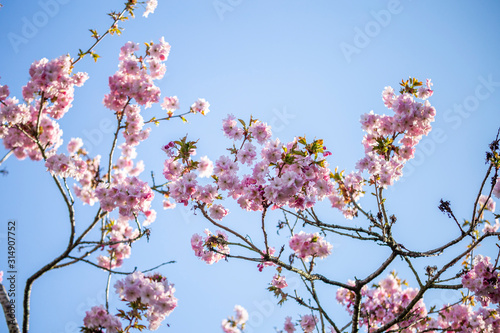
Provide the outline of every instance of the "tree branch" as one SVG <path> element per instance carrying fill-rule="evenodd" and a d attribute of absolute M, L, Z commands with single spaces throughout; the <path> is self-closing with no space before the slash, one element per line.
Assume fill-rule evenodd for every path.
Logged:
<path fill-rule="evenodd" d="M 10 310 L 16 307 L 12 307 L 13 304 L 11 303 L 4 285 L 0 283 L 0 302 L 2 306 L 5 318 L 9 331 L 9 333 L 17 333 L 21 332 L 19 326 L 15 317 L 15 312 L 14 312 Z"/>

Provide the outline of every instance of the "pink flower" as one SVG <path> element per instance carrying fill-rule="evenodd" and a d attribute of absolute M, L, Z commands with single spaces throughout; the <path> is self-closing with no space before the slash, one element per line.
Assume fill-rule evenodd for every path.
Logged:
<path fill-rule="evenodd" d="M 298 257 L 303 259 L 308 260 L 312 257 L 316 257 L 323 258 L 327 257 L 331 252 L 333 246 L 329 243 L 324 240 L 318 233 L 311 234 L 307 234 L 302 231 L 301 232 L 292 236 L 289 242 L 290 248 L 295 251 L 295 253 Z"/>
<path fill-rule="evenodd" d="M 154 13 L 155 10 L 157 6 L 157 0 L 147 0 L 146 5 L 146 10 L 143 14 L 143 16 L 147 18 L 150 15 L 148 14 Z"/>
<path fill-rule="evenodd" d="M 249 318 L 249 317 L 248 313 L 246 309 L 239 305 L 235 305 L 234 311 L 236 312 L 235 319 L 236 324 L 241 325 L 247 322 Z"/>
<path fill-rule="evenodd" d="M 157 272 L 150 275 L 145 275 L 141 272 L 134 272 L 123 279 L 116 282 L 115 287 L 117 294 L 121 297 L 123 301 L 130 302 L 140 301 L 139 305 L 147 310 L 138 310 L 145 311 L 144 316 L 149 321 L 149 330 L 156 330 L 164 319 L 177 307 L 177 300 L 174 296 L 175 289 L 173 284 L 169 284 L 167 279 Z"/>
<path fill-rule="evenodd" d="M 67 147 L 68 151 L 70 154 L 74 154 L 76 152 L 83 146 L 83 142 L 81 138 L 72 138 L 69 142 Z"/>
<path fill-rule="evenodd" d="M 278 274 L 275 274 L 271 283 L 271 285 L 277 288 L 281 289 L 288 286 L 287 282 L 285 281 L 285 277 Z"/>
<path fill-rule="evenodd" d="M 386 107 L 391 108 L 392 106 L 392 101 L 394 98 L 394 89 L 391 87 L 385 87 L 383 92 L 382 95 L 383 100 Z"/>
<path fill-rule="evenodd" d="M 213 162 L 209 160 L 207 156 L 204 156 L 200 158 L 200 160 L 198 166 L 199 177 L 203 178 L 204 177 L 208 178 L 212 175 L 214 168 Z"/>
<path fill-rule="evenodd" d="M 228 333 L 240 333 L 249 317 L 247 312 L 242 306 L 238 305 L 236 305 L 234 309 L 235 313 L 236 311 L 236 315 L 237 316 L 226 319 L 223 320 L 221 325 L 223 332 Z"/>
<path fill-rule="evenodd" d="M 431 128 L 430 122 L 434 122 L 435 110 L 427 100 L 423 103 L 415 101 L 412 95 L 407 93 L 395 96 L 392 87 L 385 87 L 382 96 L 385 105 L 394 111 L 394 116 L 378 115 L 371 112 L 362 116 L 360 120 L 363 130 L 367 133 L 362 140 L 366 155 L 355 166 L 361 171 L 366 170 L 371 175 L 370 180 L 375 181 L 380 177 L 380 184 L 384 187 L 391 185 L 402 176 L 402 170 L 406 162 L 414 157 L 415 147 L 422 137 L 430 132 Z M 418 89 L 417 95 L 424 100 L 433 94 L 431 88 L 432 84 L 428 78 L 425 86 Z"/>
<path fill-rule="evenodd" d="M 174 97 L 165 97 L 163 102 L 161 105 L 162 108 L 168 111 L 174 111 L 180 108 L 179 103 L 177 96 L 172 96 Z"/>
<path fill-rule="evenodd" d="M 258 142 L 260 144 L 264 144 L 272 135 L 270 126 L 266 126 L 268 125 L 259 121 L 257 121 L 250 126 L 249 131 L 252 135 Z"/>
<path fill-rule="evenodd" d="M 0 101 L 4 101 L 9 95 L 10 94 L 9 89 L 7 85 L 0 85 Z"/>
<path fill-rule="evenodd" d="M 232 321 L 225 319 L 224 319 L 221 324 L 221 327 L 224 333 L 241 333 L 241 331 Z"/>
<path fill-rule="evenodd" d="M 206 237 L 204 238 L 198 234 L 194 234 L 191 239 L 191 246 L 195 253 L 195 256 L 199 257 L 208 264 L 212 264 L 217 262 L 220 260 L 225 258 L 225 254 L 229 254 L 229 248 L 226 243 L 227 243 L 227 235 L 221 231 L 217 231 L 215 235 L 211 234 L 207 228 L 205 231 Z"/>
<path fill-rule="evenodd" d="M 500 223 L 498 219 L 496 220 L 494 225 L 489 224 L 485 224 L 485 225 L 482 231 L 483 233 L 492 232 L 492 233 L 497 231 L 500 227 Z"/>
<path fill-rule="evenodd" d="M 418 88 L 417 92 L 417 96 L 422 99 L 424 100 L 432 96 L 433 95 L 433 91 L 431 88 L 432 84 L 430 79 L 427 79 L 426 82 L 426 86 L 422 86 Z"/>
<path fill-rule="evenodd" d="M 192 104 L 191 108 L 191 112 L 196 113 L 202 113 L 200 114 L 205 115 L 209 112 L 210 112 L 209 108 L 210 104 L 204 99 L 201 98 L 196 101 L 196 102 Z"/>
<path fill-rule="evenodd" d="M 292 333 L 296 331 L 295 326 L 291 321 L 291 316 L 290 318 L 289 316 L 285 318 L 284 329 L 287 333 Z"/>
<path fill-rule="evenodd" d="M 317 316 L 309 315 L 304 315 L 301 319 L 300 321 L 300 325 L 303 330 L 308 333 L 312 332 L 315 328 L 318 321 L 319 320 L 315 317 Z"/>
<path fill-rule="evenodd" d="M 239 140 L 243 138 L 243 129 L 239 128 L 235 117 L 231 114 L 229 114 L 223 121 L 223 129 L 224 135 L 231 139 L 235 140 Z"/>
<path fill-rule="evenodd" d="M 251 165 L 254 160 L 256 156 L 256 150 L 255 146 L 248 142 L 247 142 L 242 149 L 239 150 L 237 154 L 238 161 L 242 164 L 246 164 Z"/>
<path fill-rule="evenodd" d="M 176 207 L 176 204 L 171 202 L 170 200 L 164 200 L 163 203 L 163 208 L 166 209 L 172 209 Z"/>
<path fill-rule="evenodd" d="M 500 198 L 500 178 L 499 176 L 496 180 L 495 187 L 494 185 L 493 191 L 492 193 L 495 197 Z"/>
<path fill-rule="evenodd" d="M 164 40 L 164 37 L 162 37 L 159 43 L 156 43 L 152 45 L 149 51 L 152 58 L 153 59 L 161 62 L 166 61 L 170 52 L 171 47 L 169 43 Z"/>
<path fill-rule="evenodd" d="M 214 204 L 216 205 L 212 205 L 209 210 L 210 214 L 211 217 L 216 220 L 222 220 L 229 212 L 228 210 L 221 205 L 219 204 Z"/>
<path fill-rule="evenodd" d="M 490 257 L 484 257 L 479 255 L 474 258 L 474 267 L 462 277 L 462 282 L 463 286 L 475 293 L 480 299 L 483 306 L 488 306 L 490 302 L 497 304 L 500 303 L 500 271 L 498 271 L 490 261 Z"/>
<path fill-rule="evenodd" d="M 90 311 L 87 311 L 84 320 L 83 319 L 85 328 L 94 329 L 100 331 L 101 328 L 106 329 L 106 333 L 115 333 L 122 329 L 122 326 L 119 318 L 112 315 L 108 313 L 106 309 L 102 305 L 92 307 Z"/>
<path fill-rule="evenodd" d="M 489 198 L 485 195 L 481 195 L 478 201 L 479 206 L 478 209 L 479 210 L 483 209 L 493 212 L 495 211 L 496 204 L 495 202 L 491 197 Z"/>

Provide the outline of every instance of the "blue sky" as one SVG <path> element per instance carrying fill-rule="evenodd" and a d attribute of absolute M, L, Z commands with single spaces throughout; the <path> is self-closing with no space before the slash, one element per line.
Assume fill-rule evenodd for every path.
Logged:
<path fill-rule="evenodd" d="M 198 156 L 208 155 L 213 161 L 232 144 L 220 132 L 222 120 L 229 112 L 244 120 L 252 116 L 275 126 L 274 135 L 285 141 L 299 135 L 321 138 L 332 153 L 329 164 L 350 171 L 363 155 L 359 117 L 366 112 L 387 113 L 380 97 L 383 87 L 394 86 L 409 76 L 433 79 L 435 94 L 430 100 L 438 111 L 430 137 L 423 139 L 415 160 L 405 168 L 405 177 L 388 191 L 388 208 L 399 217 L 395 232 L 401 241 L 416 249 L 430 248 L 456 235 L 456 226 L 436 209 L 440 198 L 450 199 L 458 217 L 468 218 L 484 172 L 484 153 L 500 125 L 500 47 L 500 6 L 498 2 L 402 1 L 206 0 L 160 1 L 156 12 L 145 20 L 139 8 L 136 19 L 124 23 L 123 36 L 106 38 L 96 51 L 101 57 L 96 64 L 88 58 L 78 63 L 76 70 L 88 72 L 91 79 L 81 88 L 77 88 L 74 106 L 61 122 L 65 140 L 78 136 L 82 138 L 91 154 L 104 154 L 109 149 L 112 133 L 105 128 L 114 115 L 102 105 L 103 96 L 108 92 L 107 78 L 117 70 L 119 48 L 129 40 L 140 43 L 158 40 L 162 35 L 172 46 L 165 78 L 158 84 L 164 96 L 177 95 L 185 110 L 199 97 L 209 100 L 211 112 L 206 116 L 190 116 L 188 125 L 173 121 L 154 128 L 151 137 L 137 149 L 146 166 L 143 179 L 153 170 L 160 176 L 165 155 L 158 147 L 189 132 L 189 138 L 200 139 Z M 124 264 L 124 270 L 145 269 L 170 259 L 178 262 L 160 269 L 176 286 L 179 306 L 157 332 L 219 332 L 220 321 L 231 314 L 235 303 L 244 306 L 250 313 L 249 332 L 273 332 L 273 327 L 281 327 L 286 314 L 298 318 L 304 311 L 290 303 L 280 308 L 265 289 L 274 272 L 271 268 L 259 274 L 254 264 L 231 261 L 209 266 L 195 258 L 189 244 L 190 235 L 209 226 L 201 218 L 182 208 L 163 212 L 160 200 L 156 200 L 158 215 L 150 242 L 134 244 L 132 257 Z M 70 52 L 72 56 L 92 43 L 88 29 L 104 30 L 110 23 L 107 12 L 121 9 L 122 1 L 82 1 L 60 0 L 20 1 L 4 0 L 0 13 L 0 83 L 9 85 L 11 94 L 20 97 L 31 62 L 45 57 L 51 59 Z M 63 203 L 42 164 L 10 158 L 4 166 L 10 174 L 0 177 L 0 205 L 2 229 L 11 218 L 19 224 L 18 237 L 19 292 L 27 277 L 57 255 L 66 246 L 68 231 Z M 36 282 L 32 295 L 32 332 L 67 333 L 77 332 L 86 310 L 101 300 L 107 274 L 84 264 L 50 272 Z M 321 272 L 341 281 L 368 273 L 385 252 L 377 246 L 331 237 L 335 252 L 317 267 Z M 256 214 L 243 214 L 231 206 L 232 210 L 226 223 L 250 234 L 255 231 L 259 220 Z M 336 304 L 333 289 L 325 289 L 324 301 L 342 323 L 347 321 Z M 342 217 L 324 204 L 319 208 L 324 220 L 344 223 Z M 94 209 L 77 207 L 82 229 Z M 451 296 L 445 292 L 431 296 L 429 302 L 444 303 L 452 301 Z M 156 107 L 144 111 L 144 115 L 161 115 L 162 109 Z M 347 224 L 366 225 L 366 221 L 359 219 Z M 368 195 L 361 203 L 370 208 Z M 269 218 L 276 221 L 282 217 L 276 214 Z M 7 259 L 0 256 L 0 269 Z M 112 306 L 120 306 L 115 297 Z"/>

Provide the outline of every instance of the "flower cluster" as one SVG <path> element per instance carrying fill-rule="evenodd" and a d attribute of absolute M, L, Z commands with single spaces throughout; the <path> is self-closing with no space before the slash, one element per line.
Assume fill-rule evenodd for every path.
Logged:
<path fill-rule="evenodd" d="M 0 101 L 5 101 L 5 100 L 10 94 L 10 93 L 9 89 L 7 85 L 0 85 Z"/>
<path fill-rule="evenodd" d="M 285 279 L 285 276 L 282 276 L 278 274 L 276 274 L 273 276 L 273 280 L 271 281 L 271 285 L 276 288 L 281 289 L 287 287 L 288 285 Z"/>
<path fill-rule="evenodd" d="M 284 329 L 287 333 L 292 333 L 296 331 L 295 326 L 296 325 L 291 322 L 292 318 L 288 316 L 285 318 Z"/>
<path fill-rule="evenodd" d="M 74 85 L 80 87 L 88 78 L 87 73 L 78 72 L 71 76 L 71 68 L 72 64 L 69 54 L 50 61 L 45 58 L 34 62 L 29 69 L 30 79 L 27 85 L 23 87 L 22 92 L 24 100 L 30 102 L 40 96 L 43 102 L 51 101 L 51 104 L 42 109 L 51 117 L 55 119 L 59 119 L 72 107 L 71 103 L 74 97 Z"/>
<path fill-rule="evenodd" d="M 201 113 L 202 115 L 206 115 L 209 111 L 210 113 L 209 106 L 210 108 L 210 103 L 205 100 L 206 99 L 200 98 L 194 103 L 193 103 L 190 109 L 191 112 L 196 114 L 197 113 Z"/>
<path fill-rule="evenodd" d="M 493 191 L 492 193 L 495 197 L 500 198 L 500 178 L 499 176 L 496 180 L 495 187 L 494 185 Z"/>
<path fill-rule="evenodd" d="M 257 266 L 259 272 L 262 272 L 265 267 L 272 266 L 276 266 L 276 264 L 274 262 L 270 261 L 261 261 Z M 273 247 L 269 247 L 268 250 L 268 254 L 269 256 L 273 256 L 275 252 L 275 248 Z M 261 258 L 262 259 L 264 259 L 266 254 L 266 251 L 262 251 Z"/>
<path fill-rule="evenodd" d="M 492 198 L 482 194 L 482 196 L 481 194 L 478 201 L 479 207 L 478 205 L 478 210 L 482 210 L 484 207 L 484 210 L 488 210 L 492 212 L 494 212 L 496 207 L 496 203 L 495 202 Z"/>
<path fill-rule="evenodd" d="M 382 95 L 385 106 L 394 111 L 394 116 L 373 114 L 373 111 L 361 117 L 361 125 L 366 134 L 363 139 L 363 144 L 365 148 L 365 157 L 358 161 L 356 168 L 361 171 L 366 170 L 371 176 L 371 182 L 377 182 L 384 187 L 390 185 L 401 177 L 404 164 L 409 160 L 414 157 L 415 147 L 421 139 L 423 135 L 427 135 L 431 129 L 430 123 L 434 121 L 435 110 L 428 101 L 422 103 L 415 100 L 414 96 L 424 99 L 430 97 L 432 93 L 430 79 L 425 87 L 420 87 L 418 92 L 414 93 L 413 87 L 405 87 L 400 95 L 396 96 L 392 87 L 385 87 Z"/>
<path fill-rule="evenodd" d="M 358 210 L 356 202 L 364 195 L 363 186 L 365 182 L 360 172 L 352 172 L 346 176 L 341 173 L 336 172 L 333 176 L 337 184 L 337 190 L 332 192 L 328 197 L 331 203 L 332 207 L 341 211 L 346 219 L 352 219 L 357 216 Z"/>
<path fill-rule="evenodd" d="M 163 109 L 167 110 L 168 116 L 171 117 L 173 116 L 175 110 L 179 109 L 180 108 L 179 103 L 177 96 L 172 96 L 174 97 L 165 97 L 162 104 L 161 105 L 162 109 Z"/>
<path fill-rule="evenodd" d="M 13 149 L 15 156 L 19 159 L 29 158 L 33 160 L 42 160 L 41 146 L 47 157 L 51 156 L 62 143 L 62 133 L 56 120 L 61 119 L 71 107 L 74 96 L 74 86 L 82 86 L 88 77 L 86 73 L 79 72 L 71 75 L 71 58 L 67 55 L 52 60 L 42 59 L 33 63 L 29 69 L 30 79 L 27 84 L 23 87 L 22 92 L 25 103 L 21 103 L 14 97 L 8 98 L 9 91 L 7 86 L 0 86 L 0 98 L 2 102 L 0 110 L 0 137 L 3 141 L 5 148 L 9 150 Z"/>
<path fill-rule="evenodd" d="M 424 302 L 421 298 L 414 306 L 405 320 L 400 322 L 389 329 L 410 333 L 427 331 L 434 332 L 438 330 L 466 333 L 495 332 L 500 325 L 500 317 L 495 310 L 483 307 L 474 308 L 469 305 L 462 304 L 446 305 L 442 307 L 437 318 L 433 318 L 428 315 Z M 363 287 L 361 291 L 362 299 L 360 307 L 360 325 L 368 326 L 374 330 L 395 318 L 413 299 L 419 290 L 411 288 L 402 289 L 403 282 L 393 274 L 385 278 L 372 288 Z M 339 287 L 336 297 L 338 302 L 346 306 L 348 312 L 352 315 L 355 298 L 354 292 Z M 462 283 L 468 288 L 473 284 L 478 285 L 484 281 L 480 278 L 471 277 L 476 273 L 470 275 L 463 278 Z M 488 270 L 489 262 L 482 257 L 477 260 L 478 270 Z M 353 281 L 348 282 L 353 285 Z"/>
<path fill-rule="evenodd" d="M 316 327 L 316 325 L 318 321 L 317 317 L 313 315 L 303 315 L 300 321 L 300 325 L 304 332 L 307 333 L 313 332 Z"/>
<path fill-rule="evenodd" d="M 209 212 L 211 217 L 216 220 L 220 220 L 226 216 L 229 212 L 228 210 L 221 205 L 219 204 L 215 204 L 210 207 Z"/>
<path fill-rule="evenodd" d="M 244 330 L 245 324 L 249 318 L 248 312 L 240 305 L 236 305 L 234 308 L 235 316 L 223 320 L 221 325 L 223 332 L 228 333 L 240 333 Z"/>
<path fill-rule="evenodd" d="M 206 237 L 204 238 L 198 234 L 194 234 L 191 239 L 191 246 L 194 251 L 196 256 L 199 257 L 208 264 L 213 264 L 226 257 L 225 254 L 229 254 L 229 248 L 227 245 L 227 235 L 221 231 L 217 231 L 215 235 L 211 234 L 207 228 L 205 231 Z"/>
<path fill-rule="evenodd" d="M 163 62 L 167 60 L 170 50 L 170 46 L 162 37 L 159 43 L 152 44 L 148 44 L 147 57 L 139 57 L 134 53 L 139 50 L 139 45 L 132 42 L 126 43 L 121 49 L 119 60 L 119 69 L 114 75 L 109 78 L 110 93 L 105 96 L 104 101 L 104 105 L 108 108 L 116 112 L 120 120 L 125 116 L 125 129 L 123 132 L 127 145 L 135 146 L 148 137 L 150 132 L 149 128 L 143 129 L 145 123 L 141 114 L 139 105 L 144 106 L 147 108 L 160 101 L 160 90 L 152 81 L 163 77 L 166 71 L 166 67 Z M 140 105 L 129 104 L 133 98 Z"/>
<path fill-rule="evenodd" d="M 302 332 L 309 333 L 314 331 L 318 322 L 318 318 L 314 315 L 309 314 L 307 315 L 303 315 L 299 321 L 299 324 L 302 330 Z M 291 317 L 287 316 L 285 319 L 284 327 L 284 331 L 287 333 L 292 333 L 296 331 L 295 325 L 292 321 Z"/>
<path fill-rule="evenodd" d="M 148 223 L 154 221 L 155 214 L 154 210 L 150 209 L 151 203 L 154 197 L 154 194 L 148 184 L 136 177 L 125 177 L 120 172 L 112 177 L 111 184 L 107 187 L 102 185 L 96 188 L 95 193 L 101 204 L 101 208 L 105 211 L 112 212 L 115 208 L 119 208 L 119 214 L 124 217 L 133 218 L 140 212 L 144 213 L 149 218 Z"/>
<path fill-rule="evenodd" d="M 146 3 L 146 10 L 143 14 L 143 16 L 147 18 L 150 15 L 148 14 L 154 13 L 155 10 L 157 6 L 157 0 L 148 0 Z"/>
<path fill-rule="evenodd" d="M 500 327 L 500 317 L 495 310 L 482 307 L 475 309 L 470 306 L 462 304 L 455 304 L 450 306 L 445 306 L 440 312 L 437 320 L 438 324 L 436 326 L 443 328 L 446 332 L 469 333 L 478 333 L 489 332 L 494 333 L 498 332 L 498 328 Z"/>
<path fill-rule="evenodd" d="M 500 222 L 497 218 L 495 221 L 495 224 L 490 224 L 489 221 L 486 221 L 486 223 L 482 231 L 484 233 L 492 232 L 490 233 L 492 233 L 497 231 L 500 227 Z"/>
<path fill-rule="evenodd" d="M 107 333 L 116 333 L 122 330 L 122 325 L 118 317 L 109 314 L 107 310 L 101 305 L 92 307 L 90 311 L 86 311 L 86 315 L 83 320 L 84 324 L 82 331 L 90 333 L 93 332 L 104 332 L 101 330 L 105 329 Z"/>
<path fill-rule="evenodd" d="M 99 173 L 99 169 L 101 156 L 97 154 L 93 159 L 87 158 L 86 163 L 86 171 L 82 174 L 80 174 L 79 185 L 74 184 L 73 189 L 76 195 L 83 203 L 91 206 L 99 200 L 95 194 L 95 190 L 100 180 Z"/>
<path fill-rule="evenodd" d="M 164 319 L 171 314 L 177 305 L 177 300 L 174 296 L 175 289 L 173 284 L 169 284 L 167 279 L 160 274 L 146 275 L 140 272 L 134 272 L 123 279 L 118 281 L 114 284 L 117 293 L 123 301 L 129 302 L 131 307 L 136 310 L 129 313 L 121 312 L 118 316 L 128 320 L 131 314 L 137 315 L 137 310 L 145 312 L 145 317 L 149 323 L 149 330 L 154 330 L 158 329 Z M 138 316 L 139 320 L 142 316 Z"/>
<path fill-rule="evenodd" d="M 222 129 L 224 133 L 224 135 L 233 140 L 239 140 L 243 138 L 244 131 L 242 128 L 238 127 L 238 122 L 234 115 L 228 115 L 223 121 L 223 125 Z"/>
<path fill-rule="evenodd" d="M 418 88 L 417 90 L 416 97 L 421 99 L 424 100 L 432 96 L 433 95 L 433 91 L 431 88 L 433 84 L 432 84 L 430 79 L 426 79 L 426 84 L 424 87 L 423 85 Z"/>
<path fill-rule="evenodd" d="M 271 131 L 268 125 L 251 118 L 249 126 L 239 127 L 233 115 L 229 115 L 223 122 L 223 130 L 226 135 L 236 140 L 243 140 L 240 149 L 230 149 L 234 157 L 222 156 L 217 159 L 213 168 L 215 183 L 215 187 L 198 185 L 195 174 L 191 172 L 199 167 L 200 176 L 207 176 L 212 167 L 212 163 L 207 159 L 197 162 L 191 161 L 189 156 L 180 157 L 183 147 L 178 147 L 178 155 L 169 148 L 169 157 L 165 162 L 164 174 L 169 183 L 169 196 L 177 202 L 187 205 L 190 200 L 195 200 L 210 205 L 220 195 L 219 191 L 224 191 L 238 202 L 241 208 L 246 210 L 261 211 L 270 206 L 275 209 L 286 206 L 300 210 L 312 207 L 317 200 L 321 200 L 334 193 L 335 189 L 334 185 L 330 178 L 330 170 L 323 157 L 329 155 L 320 139 L 308 144 L 304 138 L 297 138 L 293 141 L 283 145 L 279 140 L 270 140 Z M 251 174 L 239 176 L 238 172 L 244 165 L 251 169 Z M 259 152 L 253 141 L 261 145 L 260 154 L 261 160 L 256 163 Z M 219 210 L 218 216 L 226 216 L 226 210 Z"/>
<path fill-rule="evenodd" d="M 394 319 L 411 302 L 418 292 L 418 289 L 408 288 L 402 289 L 403 282 L 393 274 L 380 281 L 378 285 L 373 288 L 362 288 L 361 293 L 363 298 L 360 307 L 360 325 L 365 325 L 375 329 Z M 398 330 L 400 328 L 412 327 L 406 332 L 419 332 L 427 328 L 431 319 L 427 315 L 427 311 L 423 300 L 419 300 L 414 306 L 408 318 L 390 329 Z M 355 293 L 343 288 L 339 288 L 336 297 L 337 301 L 346 307 L 347 311 L 352 315 L 354 306 L 355 298 Z M 353 285 L 353 281 L 348 282 Z"/>
<path fill-rule="evenodd" d="M 110 221 L 106 226 L 106 230 L 108 238 L 109 248 L 108 250 L 109 256 L 98 256 L 98 266 L 108 269 L 112 269 L 121 266 L 124 259 L 129 258 L 131 253 L 131 242 L 138 238 L 140 232 L 136 229 L 134 229 L 128 224 L 129 219 L 125 217 L 121 216 L 116 220 Z"/>
<path fill-rule="evenodd" d="M 490 262 L 490 258 L 479 255 L 474 258 L 474 267 L 462 277 L 462 282 L 463 286 L 475 293 L 475 294 L 480 300 L 483 306 L 488 306 L 490 302 L 497 304 L 500 303 L 500 271 Z"/>
<path fill-rule="evenodd" d="M 153 80 L 162 78 L 165 74 L 166 68 L 163 62 L 167 60 L 168 55 L 170 51 L 170 45 L 162 38 L 158 44 L 151 44 L 148 49 L 149 57 L 144 58 L 136 56 L 135 52 L 139 50 L 139 45 L 135 43 L 131 42 L 126 43 L 121 49 L 119 57 L 119 69 L 114 75 L 109 78 L 110 93 L 105 96 L 104 103 L 106 107 L 117 112 L 122 112 L 131 99 L 135 99 L 138 104 L 149 108 L 154 103 L 159 103 L 160 89 L 154 85 Z M 147 66 L 149 64 L 149 73 Z"/>
<path fill-rule="evenodd" d="M 83 144 L 82 140 L 79 138 L 72 138 L 68 144 L 67 148 L 70 155 L 67 155 L 63 153 L 53 155 L 47 158 L 45 165 L 49 171 L 53 174 L 66 178 L 70 177 L 75 179 L 80 180 L 87 175 L 88 164 L 80 156 L 85 154 L 79 154 L 79 150 Z"/>
<path fill-rule="evenodd" d="M 290 248 L 294 251 L 296 256 L 307 261 L 311 258 L 317 257 L 322 259 L 330 255 L 333 246 L 322 238 L 318 233 L 310 234 L 301 231 L 301 232 L 292 236 L 289 242 Z"/>

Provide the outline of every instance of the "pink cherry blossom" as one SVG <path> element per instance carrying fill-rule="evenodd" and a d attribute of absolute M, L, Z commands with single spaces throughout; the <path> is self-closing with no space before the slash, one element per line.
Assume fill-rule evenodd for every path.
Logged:
<path fill-rule="evenodd" d="M 202 115 L 206 115 L 206 114 L 211 111 L 209 110 L 210 104 L 204 99 L 201 98 L 196 101 L 196 102 L 192 104 L 191 108 L 191 112 L 196 113 L 201 113 Z"/>
<path fill-rule="evenodd" d="M 199 177 L 203 178 L 204 177 L 208 178 L 212 175 L 214 168 L 213 162 L 206 156 L 204 156 L 200 158 L 200 160 L 198 166 Z"/>
<path fill-rule="evenodd" d="M 306 260 L 306 261 L 313 257 L 325 258 L 330 254 L 333 247 L 330 243 L 326 242 L 318 233 L 311 234 L 307 234 L 302 231 L 301 232 L 292 236 L 289 242 L 289 246 L 295 253 L 298 257 Z"/>
<path fill-rule="evenodd" d="M 228 333 L 238 333 L 244 331 L 244 324 L 248 321 L 249 317 L 247 310 L 240 305 L 236 305 L 234 309 L 235 313 L 236 313 L 235 317 L 231 317 L 223 320 L 221 325 L 223 332 Z"/>
<path fill-rule="evenodd" d="M 488 306 L 490 302 L 497 304 L 500 303 L 500 271 L 494 267 L 494 265 L 490 262 L 490 258 L 479 255 L 475 257 L 473 268 L 462 277 L 462 285 L 475 293 L 479 298 L 483 306 Z"/>
<path fill-rule="evenodd" d="M 146 5 L 146 10 L 143 14 L 143 16 L 147 18 L 150 15 L 148 14 L 154 13 L 155 10 L 157 6 L 157 0 L 147 0 Z"/>
<path fill-rule="evenodd" d="M 215 204 L 210 207 L 209 212 L 211 217 L 216 220 L 222 220 L 229 212 L 228 210 L 221 205 L 219 204 Z"/>
<path fill-rule="evenodd" d="M 179 103 L 177 96 L 172 96 L 174 97 L 165 97 L 162 104 L 161 103 L 161 107 L 169 112 L 169 116 L 172 116 L 174 111 L 180 108 Z"/>
<path fill-rule="evenodd" d="M 271 283 L 272 286 L 280 289 L 284 288 L 288 286 L 287 282 L 285 281 L 285 277 L 278 274 L 275 274 Z"/>
<path fill-rule="evenodd" d="M 311 332 L 314 330 L 318 321 L 318 319 L 313 315 L 303 315 L 300 321 L 300 325 L 304 332 L 310 333 Z"/>
<path fill-rule="evenodd" d="M 149 330 L 155 330 L 159 328 L 163 320 L 172 313 L 177 306 L 177 299 L 174 295 L 175 291 L 174 285 L 169 283 L 165 277 L 158 273 L 154 273 L 150 275 L 146 275 L 141 272 L 134 272 L 123 279 L 116 282 L 114 286 L 117 293 L 123 301 L 130 302 L 138 302 L 147 309 L 144 315 L 149 323 Z"/>
<path fill-rule="evenodd" d="M 284 329 L 287 333 L 292 333 L 296 331 L 295 325 L 291 322 L 291 317 L 288 316 L 285 318 Z"/>
<path fill-rule="evenodd" d="M 107 333 L 116 333 L 123 328 L 119 319 L 119 318 L 109 314 L 107 310 L 101 305 L 92 307 L 90 311 L 87 311 L 84 320 L 84 327 L 98 331 L 102 331 L 99 329 L 105 329 Z"/>
<path fill-rule="evenodd" d="M 217 262 L 220 260 L 225 258 L 225 254 L 229 254 L 229 248 L 226 243 L 227 243 L 227 235 L 223 232 L 217 231 L 215 235 L 211 234 L 207 228 L 205 231 L 206 237 L 204 238 L 198 234 L 194 234 L 191 239 L 191 246 L 195 253 L 195 255 L 204 261 L 208 264 L 212 264 Z"/>

